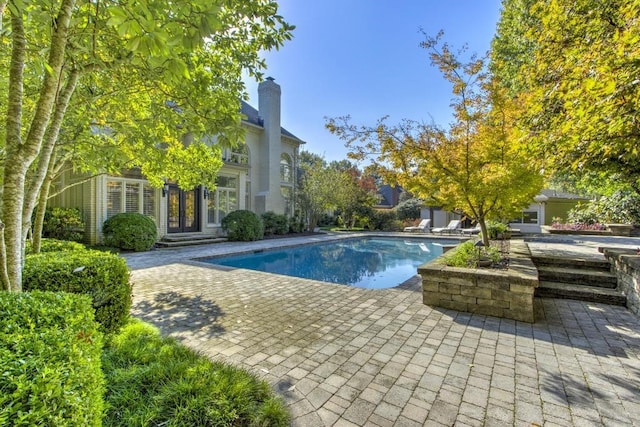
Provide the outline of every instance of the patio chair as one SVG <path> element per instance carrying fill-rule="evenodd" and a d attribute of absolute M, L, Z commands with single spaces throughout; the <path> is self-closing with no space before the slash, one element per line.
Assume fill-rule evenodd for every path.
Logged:
<path fill-rule="evenodd" d="M 478 224 L 476 224 L 476 226 L 472 228 L 465 228 L 460 230 L 463 235 L 465 234 L 472 235 L 479 234 L 481 231 L 480 225 Z"/>
<path fill-rule="evenodd" d="M 403 231 L 406 232 L 428 232 L 430 227 L 431 219 L 423 219 L 417 226 L 413 226 L 405 227 Z"/>
<path fill-rule="evenodd" d="M 431 233 L 452 233 L 457 231 L 460 230 L 459 226 L 460 228 L 461 221 L 459 220 L 453 220 L 445 227 L 433 228 Z"/>

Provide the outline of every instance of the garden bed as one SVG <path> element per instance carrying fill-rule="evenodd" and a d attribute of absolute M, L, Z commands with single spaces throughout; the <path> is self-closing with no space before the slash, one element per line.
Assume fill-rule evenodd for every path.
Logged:
<path fill-rule="evenodd" d="M 538 284 L 538 273 L 532 261 L 528 246 L 523 241 L 517 240 L 510 243 L 508 268 L 494 269 L 450 267 L 446 265 L 442 256 L 419 267 L 418 272 L 422 277 L 423 301 L 426 305 L 529 322 L 534 323 L 534 292 Z"/>

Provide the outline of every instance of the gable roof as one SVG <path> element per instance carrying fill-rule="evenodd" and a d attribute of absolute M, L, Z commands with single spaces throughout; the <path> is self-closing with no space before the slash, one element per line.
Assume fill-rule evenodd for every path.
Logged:
<path fill-rule="evenodd" d="M 245 101 L 241 101 L 241 113 L 246 116 L 246 119 L 243 119 L 243 121 L 248 123 L 263 128 L 263 119 L 259 116 L 259 111 Z M 285 129 L 286 128 L 281 127 L 281 135 L 297 140 L 301 143 L 305 143 L 302 140 Z"/>

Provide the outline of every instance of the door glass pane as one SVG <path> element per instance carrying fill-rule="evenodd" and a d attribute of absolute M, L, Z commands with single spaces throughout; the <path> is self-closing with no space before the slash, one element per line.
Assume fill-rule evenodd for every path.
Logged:
<path fill-rule="evenodd" d="M 196 191 L 191 191 L 185 192 L 185 220 L 184 227 L 187 228 L 195 227 L 197 225 L 195 221 L 196 217 Z"/>
<path fill-rule="evenodd" d="M 180 228 L 180 193 L 178 188 L 174 188 L 170 187 L 168 194 L 168 228 Z"/>

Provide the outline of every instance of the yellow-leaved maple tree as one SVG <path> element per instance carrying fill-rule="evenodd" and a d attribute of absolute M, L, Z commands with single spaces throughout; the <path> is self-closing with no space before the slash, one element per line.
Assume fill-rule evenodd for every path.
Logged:
<path fill-rule="evenodd" d="M 484 59 L 473 56 L 464 63 L 457 58 L 462 52 L 454 54 L 446 43 L 440 43 L 440 34 L 434 38 L 428 36 L 422 46 L 429 51 L 432 64 L 438 67 L 446 79 L 452 84 L 453 100 L 451 105 L 454 119 L 448 128 L 406 120 L 395 126 L 386 125 L 384 117 L 374 126 L 358 126 L 351 124 L 349 116 L 329 119 L 326 125 L 329 130 L 345 141 L 351 158 L 359 160 L 370 159 L 387 182 L 399 184 L 427 203 L 466 215 L 479 224 L 485 245 L 489 244 L 486 223 L 488 219 L 509 219 L 530 204 L 542 187 L 543 179 L 537 162 L 527 157 L 514 122 L 518 101 L 505 96 L 486 69 Z"/>

